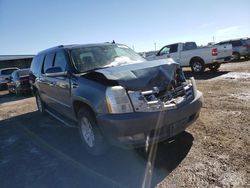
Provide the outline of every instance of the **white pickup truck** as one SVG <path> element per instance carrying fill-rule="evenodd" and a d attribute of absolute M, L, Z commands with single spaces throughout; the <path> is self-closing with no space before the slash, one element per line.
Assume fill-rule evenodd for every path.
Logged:
<path fill-rule="evenodd" d="M 218 70 L 218 67 L 219 69 L 221 63 L 224 63 L 230 61 L 232 57 L 232 45 L 230 44 L 219 45 L 215 45 L 203 47 L 197 47 L 196 43 L 194 42 L 187 42 L 185 43 L 178 43 L 167 45 L 161 48 L 156 54 L 146 57 L 144 57 L 148 60 L 164 59 L 171 58 L 175 60 L 177 62 L 183 67 L 185 67 L 190 66 L 193 72 L 196 73 L 200 73 L 204 72 L 205 68 L 207 67 L 212 70 Z"/>

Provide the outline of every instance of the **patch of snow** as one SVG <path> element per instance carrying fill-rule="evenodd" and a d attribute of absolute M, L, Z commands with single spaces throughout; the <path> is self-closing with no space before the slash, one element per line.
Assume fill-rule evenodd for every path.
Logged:
<path fill-rule="evenodd" d="M 143 61 L 138 60 L 136 61 L 131 60 L 129 57 L 123 56 L 119 56 L 121 57 L 116 57 L 114 61 L 109 64 L 103 67 L 108 67 L 119 66 L 124 65 L 137 63 L 141 63 Z"/>

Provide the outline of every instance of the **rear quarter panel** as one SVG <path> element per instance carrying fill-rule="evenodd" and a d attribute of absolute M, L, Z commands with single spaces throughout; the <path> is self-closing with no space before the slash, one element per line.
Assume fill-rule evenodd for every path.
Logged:
<path fill-rule="evenodd" d="M 227 57 L 232 56 L 232 50 L 233 52 L 232 48 L 232 44 L 223 44 L 219 45 L 215 45 L 214 48 L 215 46 L 218 50 L 218 52 L 217 59 L 221 59 Z"/>
<path fill-rule="evenodd" d="M 211 54 L 211 48 L 209 47 L 205 47 L 203 48 L 199 48 L 191 50 L 181 51 L 180 55 L 181 57 L 180 56 L 181 62 L 181 66 L 189 66 L 190 64 L 191 59 L 195 57 L 197 57 L 201 58 L 204 62 L 206 64 L 212 63 L 214 58 L 213 57 Z"/>

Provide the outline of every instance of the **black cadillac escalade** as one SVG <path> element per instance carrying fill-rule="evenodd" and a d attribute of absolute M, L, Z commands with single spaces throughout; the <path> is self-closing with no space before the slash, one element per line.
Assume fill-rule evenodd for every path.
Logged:
<path fill-rule="evenodd" d="M 95 155 L 101 154 L 106 150 L 108 143 L 121 146 L 129 146 L 138 147 L 162 141 L 172 137 L 183 131 L 198 118 L 200 110 L 203 100 L 202 93 L 197 90 L 194 79 L 186 80 L 182 71 L 178 64 L 171 59 L 167 60 L 147 61 L 125 45 L 109 43 L 102 43 L 100 44 L 74 45 L 60 46 L 48 49 L 39 53 L 34 57 L 32 62 L 30 79 L 32 90 L 36 98 L 38 110 L 43 113 L 46 112 L 68 125 L 78 127 L 82 140 L 87 151 Z"/>

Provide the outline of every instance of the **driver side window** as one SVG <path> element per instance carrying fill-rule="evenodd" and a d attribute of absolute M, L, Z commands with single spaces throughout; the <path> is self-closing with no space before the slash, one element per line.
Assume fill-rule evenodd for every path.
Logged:
<path fill-rule="evenodd" d="M 159 54 L 161 56 L 167 54 L 169 54 L 170 48 L 169 46 L 164 46 L 166 47 L 162 48 Z"/>
<path fill-rule="evenodd" d="M 55 58 L 54 67 L 59 67 L 63 70 L 61 71 L 66 71 L 67 67 L 67 60 L 64 53 L 62 51 L 58 51 L 60 52 L 57 52 Z"/>

